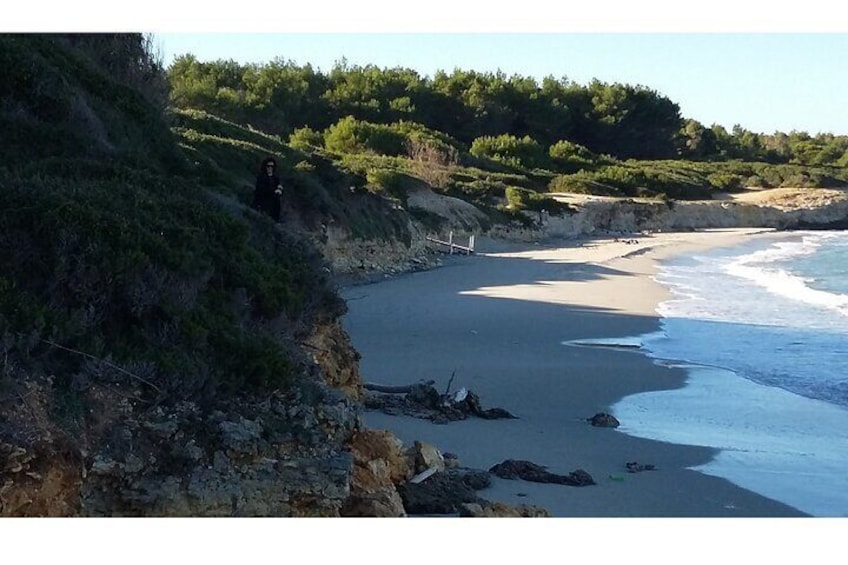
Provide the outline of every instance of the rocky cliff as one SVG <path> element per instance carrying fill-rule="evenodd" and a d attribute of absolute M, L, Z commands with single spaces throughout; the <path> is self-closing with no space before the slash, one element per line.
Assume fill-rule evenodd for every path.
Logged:
<path fill-rule="evenodd" d="M 574 195 L 555 195 L 556 199 L 569 205 L 573 211 L 558 216 L 547 213 L 526 212 L 528 223 L 487 226 L 481 212 L 469 213 L 469 204 L 430 192 L 420 192 L 408 200 L 408 206 L 420 208 L 445 219 L 444 231 L 452 230 L 458 238 L 474 234 L 514 240 L 531 241 L 549 238 L 571 238 L 596 235 L 635 233 L 650 231 L 673 231 L 718 228 L 760 227 L 782 229 L 822 228 L 827 229 L 844 229 L 848 224 L 848 189 L 781 189 L 752 190 L 707 201 L 663 201 L 644 199 L 628 199 Z"/>

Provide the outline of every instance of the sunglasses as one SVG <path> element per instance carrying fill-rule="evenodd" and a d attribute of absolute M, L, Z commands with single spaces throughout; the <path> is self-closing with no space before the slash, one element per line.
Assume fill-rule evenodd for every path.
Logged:
<path fill-rule="evenodd" d="M 275 168 L 275 165 L 271 164 L 269 164 L 265 166 L 267 167 L 265 168 Z"/>

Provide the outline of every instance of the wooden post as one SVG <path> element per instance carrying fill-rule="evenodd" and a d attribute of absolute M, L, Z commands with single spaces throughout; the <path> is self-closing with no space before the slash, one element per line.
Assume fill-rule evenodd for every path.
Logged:
<path fill-rule="evenodd" d="M 474 252 L 475 242 L 475 236 L 476 235 L 472 234 L 469 239 L 469 250 L 468 254 L 470 254 Z"/>
<path fill-rule="evenodd" d="M 454 252 L 453 237 L 453 231 L 450 231 L 448 245 L 449 243 L 449 254 L 453 254 Z"/>

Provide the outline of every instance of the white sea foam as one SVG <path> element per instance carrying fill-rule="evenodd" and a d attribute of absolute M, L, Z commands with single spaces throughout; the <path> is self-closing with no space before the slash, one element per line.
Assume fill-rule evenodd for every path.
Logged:
<path fill-rule="evenodd" d="M 800 242 L 778 243 L 772 248 L 739 257 L 724 267 L 727 273 L 750 281 L 779 296 L 803 302 L 814 306 L 832 309 L 848 316 L 848 295 L 811 288 L 810 283 L 816 282 L 814 278 L 798 276 L 780 268 L 768 267 L 772 264 L 814 254 L 821 247 L 821 240 L 808 237 Z"/>
<path fill-rule="evenodd" d="M 722 449 L 716 459 L 696 470 L 715 475 L 818 516 L 848 516 L 848 375 L 844 370 L 848 342 L 848 232 L 787 234 L 787 240 L 755 239 L 735 249 L 723 249 L 671 261 L 662 267 L 655 280 L 668 286 L 675 298 L 657 307 L 662 319 L 662 331 L 640 340 L 641 349 L 659 362 L 685 364 L 690 374 L 688 385 L 680 390 L 640 394 L 623 399 L 612 410 L 623 423 L 621 431 L 642 437 Z"/>

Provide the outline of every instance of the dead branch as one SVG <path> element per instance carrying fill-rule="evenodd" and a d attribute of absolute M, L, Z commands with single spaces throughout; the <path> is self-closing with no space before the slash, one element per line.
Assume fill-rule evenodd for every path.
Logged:
<path fill-rule="evenodd" d="M 447 386 L 445 390 L 444 395 L 445 396 L 449 395 L 451 386 L 455 376 L 456 371 L 454 370 L 452 373 L 450 378 L 447 384 Z"/>
<path fill-rule="evenodd" d="M 149 381 L 124 369 L 117 365 L 99 358 L 90 354 L 64 346 L 49 340 L 41 338 L 41 341 L 56 347 L 60 349 L 86 357 L 104 364 L 140 382 L 149 386 L 161 394 L 161 390 L 155 385 Z"/>

